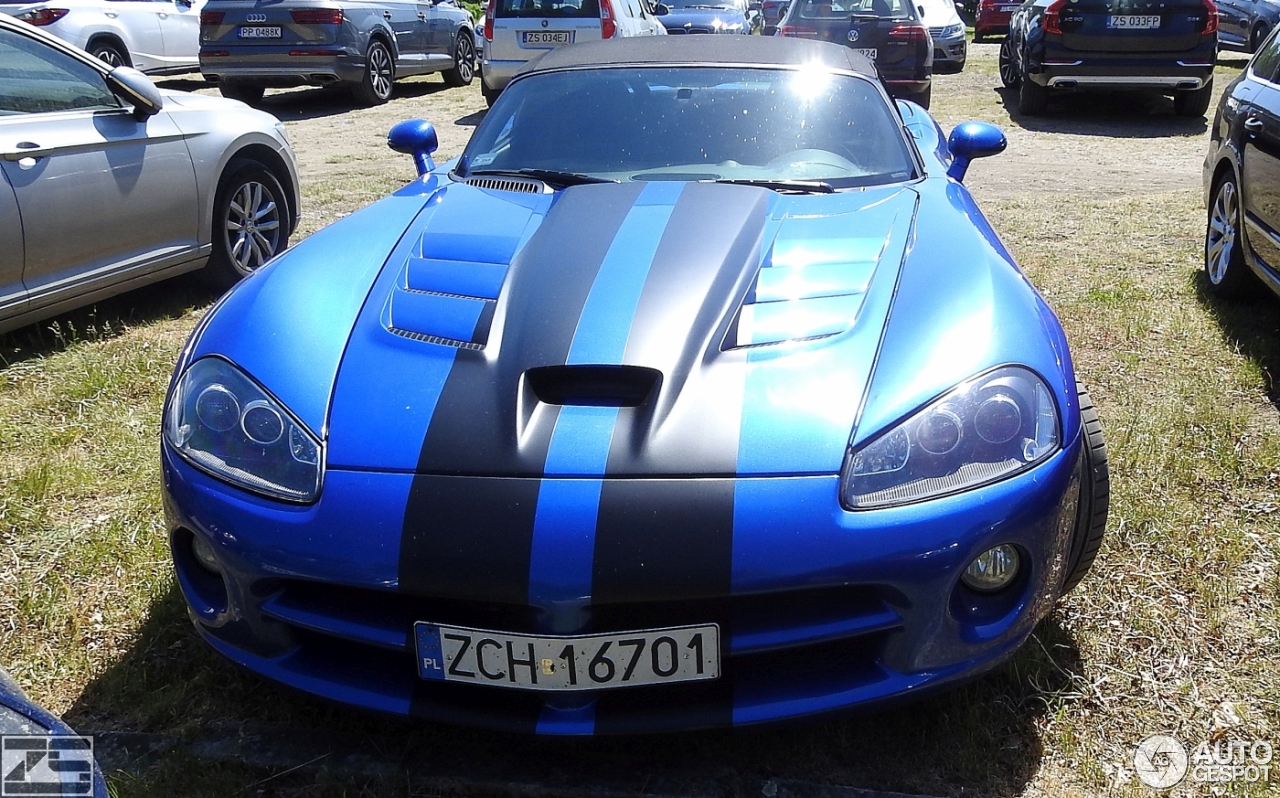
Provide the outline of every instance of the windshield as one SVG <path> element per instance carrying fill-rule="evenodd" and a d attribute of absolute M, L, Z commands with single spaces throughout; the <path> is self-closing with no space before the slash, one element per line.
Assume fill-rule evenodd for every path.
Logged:
<path fill-rule="evenodd" d="M 699 67 L 619 68 L 550 72 L 514 81 L 486 116 L 463 153 L 458 173 L 530 170 L 550 170 L 595 178 L 625 181 L 656 180 L 819 181 L 838 189 L 903 181 L 915 177 L 914 163 L 896 116 L 872 80 L 817 70 Z"/>
<path fill-rule="evenodd" d="M 799 17 L 807 19 L 828 19 L 837 18 L 846 19 L 854 15 L 873 16 L 884 18 L 912 18 L 910 3 L 905 0 L 838 0 L 799 0 Z"/>
<path fill-rule="evenodd" d="M 729 10 L 745 10 L 745 5 L 739 0 L 664 0 L 664 4 L 671 10 L 688 9 Z"/>

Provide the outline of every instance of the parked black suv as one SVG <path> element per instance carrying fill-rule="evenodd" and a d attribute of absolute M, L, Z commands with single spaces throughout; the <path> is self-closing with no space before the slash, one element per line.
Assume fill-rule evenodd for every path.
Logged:
<path fill-rule="evenodd" d="M 930 107 L 933 52 L 931 39 L 912 0 L 794 0 L 778 24 L 777 35 L 816 39 L 845 45 L 865 55 L 874 62 L 890 96 L 912 100 L 925 108 Z"/>
<path fill-rule="evenodd" d="M 1204 270 L 1211 290 L 1226 297 L 1256 294 L 1263 285 L 1280 295 L 1280 35 L 1274 31 L 1259 47 L 1246 70 L 1224 89 L 1211 130 L 1209 150 L 1204 165 L 1207 213 Z"/>
<path fill-rule="evenodd" d="M 1211 0 L 1028 0 L 1012 16 L 1009 33 L 1000 49 L 1000 76 L 1005 87 L 1019 89 L 1018 108 L 1024 115 L 1045 114 L 1052 91 L 1071 89 L 1152 89 L 1174 97 L 1176 114 L 1187 116 L 1204 116 L 1212 95 L 1212 75 L 1217 53 L 1218 9 Z"/>

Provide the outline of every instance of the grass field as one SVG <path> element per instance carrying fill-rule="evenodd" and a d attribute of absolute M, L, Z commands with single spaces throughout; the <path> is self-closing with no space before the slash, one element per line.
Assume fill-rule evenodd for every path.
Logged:
<path fill-rule="evenodd" d="M 1199 188 L 1162 183 L 1121 191 L 977 191 L 989 218 L 1066 326 L 1081 377 L 1099 406 L 1111 454 L 1113 488 L 1109 537 L 1091 575 L 1040 627 L 1029 644 L 1001 670 L 967 687 L 899 710 L 783 729 L 622 740 L 540 741 L 459 729 L 406 726 L 323 705 L 240 673 L 207 650 L 190 628 L 168 564 L 159 497 L 159 412 L 169 373 L 184 339 L 214 296 L 193 279 L 179 279 L 0 338 L 0 662 L 41 702 L 81 729 L 152 733 L 194 742 L 248 720 L 275 729 L 322 729 L 334 753 L 297 769 L 199 754 L 198 746 L 181 746 L 107 775 L 117 796 L 548 794 L 603 783 L 627 793 L 755 795 L 764 779 L 782 778 L 941 795 L 1153 795 L 1132 777 L 1133 746 L 1150 733 L 1169 733 L 1192 746 L 1204 740 L 1280 741 L 1280 625 L 1277 504 L 1280 486 L 1280 302 L 1270 297 L 1233 307 L 1208 298 L 1198 275 L 1204 211 Z M 315 218 L 334 218 L 395 183 L 373 154 L 367 135 L 356 145 L 305 154 L 317 170 L 303 190 Z M 935 89 L 936 111 L 946 120 L 977 115 L 1016 128 L 990 88 L 994 47 L 975 54 L 969 77 L 951 94 Z M 1106 124 L 1093 117 L 1065 124 L 1102 126 L 1088 143 L 1102 163 L 1121 170 L 1139 150 L 1158 164 L 1163 143 L 1106 135 Z M 1280 773 L 1270 783 L 1213 788 L 1231 795 L 1273 795 Z M 1203 127 L 1167 145 L 1204 155 Z M 338 761 L 351 751 L 386 767 L 340 768 Z M 1038 146 L 1059 146 L 1041 124 L 1024 139 Z M 1210 786 L 1183 783 L 1172 795 L 1210 794 Z M 418 94 L 401 111 L 411 116 L 432 98 Z M 296 143 L 312 119 L 288 121 Z M 973 167 L 998 174 L 1000 157 Z"/>

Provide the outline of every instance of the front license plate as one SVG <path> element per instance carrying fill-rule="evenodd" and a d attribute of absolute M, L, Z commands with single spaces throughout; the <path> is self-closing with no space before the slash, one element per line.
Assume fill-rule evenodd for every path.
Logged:
<path fill-rule="evenodd" d="M 525 45 L 546 46 L 555 46 L 571 44 L 574 40 L 574 33 L 570 31 L 521 31 L 521 43 Z"/>
<path fill-rule="evenodd" d="M 282 31 L 281 27 L 241 27 L 238 34 L 240 38 L 245 39 L 268 38 L 282 38 Z"/>
<path fill-rule="evenodd" d="M 1107 27 L 1113 29 L 1130 29 L 1135 30 L 1158 29 L 1161 23 L 1161 17 L 1157 15 L 1110 15 L 1107 19 Z"/>
<path fill-rule="evenodd" d="M 530 636 L 417 622 L 415 628 L 419 675 L 424 679 L 485 684 L 521 689 L 559 691 L 589 690 L 635 685 L 715 679 L 719 676 L 719 634 L 717 625 L 709 625 L 578 636 Z"/>
<path fill-rule="evenodd" d="M 855 48 L 855 52 L 856 52 L 866 57 L 874 62 L 876 58 L 877 52 L 877 48 Z"/>
<path fill-rule="evenodd" d="M 999 7 L 999 11 L 1006 13 L 1010 13 L 1017 10 L 1021 6 L 1017 5 L 1006 5 Z"/>

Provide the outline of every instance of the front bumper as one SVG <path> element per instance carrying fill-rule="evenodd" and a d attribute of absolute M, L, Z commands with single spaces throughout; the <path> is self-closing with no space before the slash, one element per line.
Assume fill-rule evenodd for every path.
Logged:
<path fill-rule="evenodd" d="M 238 80 L 280 88 L 301 85 L 328 85 L 338 83 L 357 83 L 364 79 L 365 63 L 363 54 L 349 51 L 337 46 L 319 46 L 310 48 L 287 47 L 273 48 L 255 47 L 252 53 L 238 53 L 233 49 L 203 48 L 200 54 L 200 70 L 206 79 L 215 82 Z"/>
<path fill-rule="evenodd" d="M 961 33 L 957 36 L 944 39 L 939 36 L 933 36 L 934 51 L 933 60 L 934 72 L 961 72 L 967 60 L 967 42 L 965 34 Z"/>
<path fill-rule="evenodd" d="M 838 507 L 836 476 L 705 480 L 709 488 L 732 494 L 733 522 L 727 591 L 696 587 L 716 580 L 673 585 L 681 600 L 591 603 L 591 599 L 536 605 L 462 594 L 473 587 L 411 592 L 398 590 L 405 508 L 415 475 L 329 470 L 322 498 L 313 506 L 289 506 L 244 494 L 196 471 L 164 449 L 165 504 L 178 579 L 199 633 L 223 655 L 254 672 L 316 695 L 385 713 L 541 734 L 631 733 L 759 723 L 831 712 L 899 699 L 977 676 L 997 665 L 1020 645 L 1057 599 L 1074 524 L 1080 450 L 1078 441 L 1026 474 L 974 491 L 902 508 L 852 513 Z M 411 625 L 420 621 L 521 633 L 609 632 L 715 622 L 722 628 L 722 677 L 716 681 L 626 688 L 565 696 L 418 679 Z M 1015 587 L 986 598 L 959 585 L 959 575 L 976 554 L 1003 542 L 1022 549 L 1027 566 Z M 224 575 L 218 578 L 196 564 L 189 548 L 192 534 L 211 543 Z M 483 584 L 485 563 L 477 562 L 477 573 L 460 575 L 459 585 Z M 474 488 L 480 477 L 430 477 Z"/>

